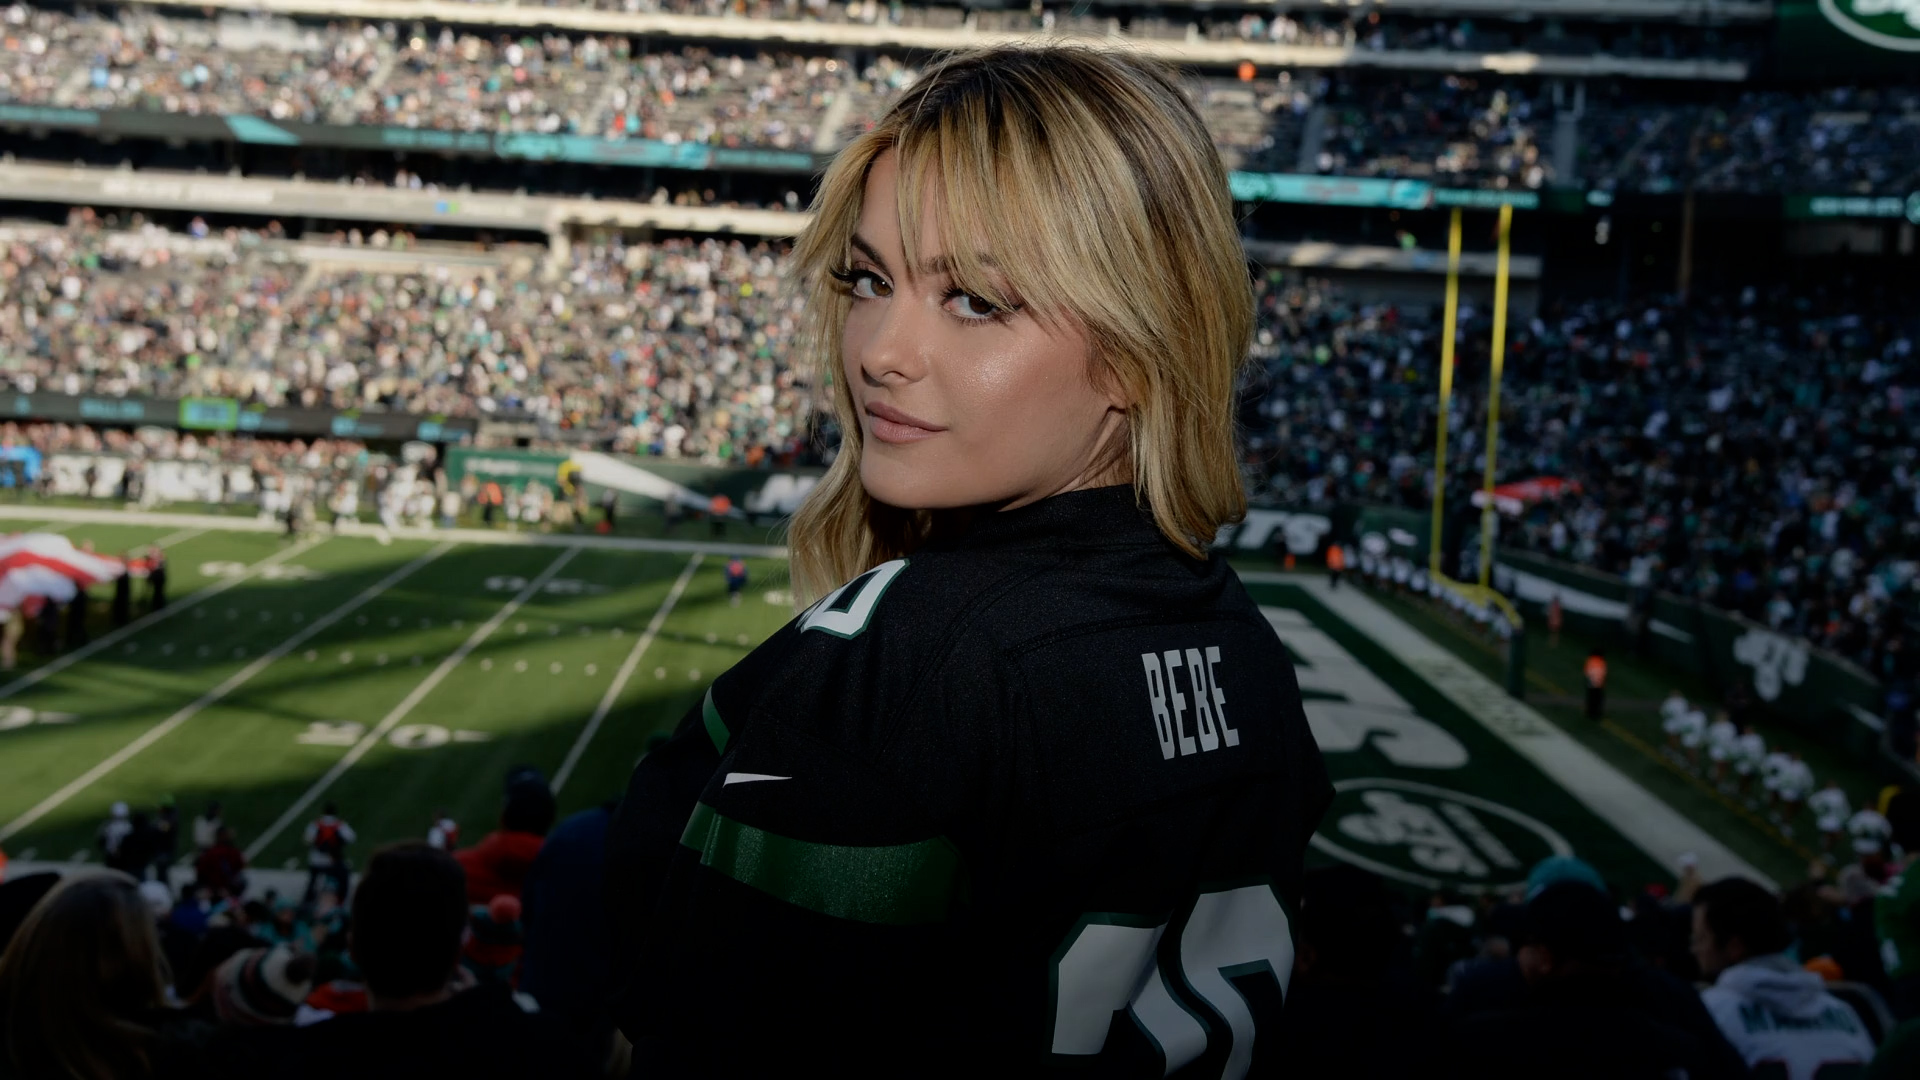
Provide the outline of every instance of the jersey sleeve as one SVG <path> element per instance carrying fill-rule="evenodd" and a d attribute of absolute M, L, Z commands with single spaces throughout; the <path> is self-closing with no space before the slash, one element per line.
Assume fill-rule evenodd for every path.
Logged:
<path fill-rule="evenodd" d="M 968 899 L 968 871 L 958 848 L 886 760 L 885 746 L 849 744 L 762 700 L 745 717 L 724 715 L 712 694 L 669 742 L 641 762 L 616 822 L 609 874 L 616 912 L 645 912 L 623 968 L 634 974 L 615 1016 L 635 1045 L 636 1064 L 665 1073 L 745 1074 L 791 1066 L 795 1061 L 855 1071 L 887 1059 L 896 1047 L 951 1044 L 954 926 Z"/>

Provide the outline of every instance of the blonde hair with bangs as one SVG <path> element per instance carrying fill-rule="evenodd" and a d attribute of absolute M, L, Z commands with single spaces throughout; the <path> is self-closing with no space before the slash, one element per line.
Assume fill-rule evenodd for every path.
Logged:
<path fill-rule="evenodd" d="M 813 221 L 795 244 L 795 269 L 807 301 L 806 367 L 816 388 L 829 387 L 842 438 L 839 456 L 794 516 L 789 536 L 796 601 L 804 604 L 881 562 L 913 553 L 940 528 L 941 514 L 891 507 L 870 498 L 860 481 L 862 430 L 842 368 L 842 334 L 851 300 L 831 275 L 848 264 L 870 169 L 890 149 L 899 156 L 899 222 L 908 265 L 918 265 L 923 196 L 956 286 L 999 305 L 1015 294 L 1042 321 L 1069 320 L 1087 335 L 1097 384 L 1117 389 L 1125 401 L 1133 485 L 1168 540 L 1200 557 L 1220 526 L 1244 516 L 1245 498 L 1235 456 L 1233 394 L 1253 327 L 1252 292 L 1225 173 L 1208 131 L 1171 74 L 1150 60 L 1082 46 L 1016 46 L 955 53 L 926 70 L 873 129 L 852 141 L 830 165 L 813 205 Z"/>

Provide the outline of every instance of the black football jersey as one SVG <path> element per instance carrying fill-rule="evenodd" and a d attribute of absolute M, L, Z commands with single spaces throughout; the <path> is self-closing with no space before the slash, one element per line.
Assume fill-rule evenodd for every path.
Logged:
<path fill-rule="evenodd" d="M 1308 839 L 1332 795 L 1282 643 L 1222 558 L 1191 559 L 1165 540 L 1126 486 L 1069 493 L 979 519 L 960 536 L 871 569 L 818 602 L 718 679 L 672 737 L 638 764 L 610 835 L 608 882 L 613 919 L 624 935 L 618 1022 L 636 1045 L 636 1075 L 774 1075 L 805 1067 L 848 1075 L 1007 1074 L 1066 1069 L 1093 1076 L 1241 1076 L 1275 1071 L 1278 1016 L 1294 958 L 1289 916 Z"/>

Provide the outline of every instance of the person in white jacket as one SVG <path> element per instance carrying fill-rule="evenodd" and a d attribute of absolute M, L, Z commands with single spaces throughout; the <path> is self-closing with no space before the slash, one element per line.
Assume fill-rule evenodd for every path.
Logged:
<path fill-rule="evenodd" d="M 1785 1071 L 1768 1073 L 1790 1080 L 1814 1080 L 1825 1066 L 1869 1063 L 1876 1049 L 1866 1026 L 1850 1006 L 1825 990 L 1822 977 L 1806 970 L 1788 953 L 1794 942 L 1782 902 L 1763 886 L 1745 879 L 1727 878 L 1702 887 L 1694 896 L 1691 948 L 1703 975 L 1714 983 L 1701 992 L 1703 1003 L 1727 1039 L 1752 1067 L 1766 1061 Z"/>

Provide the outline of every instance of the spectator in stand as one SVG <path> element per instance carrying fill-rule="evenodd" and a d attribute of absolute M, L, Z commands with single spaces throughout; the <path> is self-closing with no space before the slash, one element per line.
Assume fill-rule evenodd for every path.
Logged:
<path fill-rule="evenodd" d="M 153 816 L 153 863 L 159 880 L 166 883 L 170 871 L 178 856 L 179 832 L 179 813 L 174 798 L 170 796 L 163 796 L 160 805 Z"/>
<path fill-rule="evenodd" d="M 226 1038 L 219 1048 L 231 1075 L 324 1080 L 347 1076 L 372 1080 L 413 1080 L 425 1076 L 457 1077 L 463 1080 L 591 1077 L 596 1072 L 554 1024 L 505 984 L 465 989 L 459 963 L 468 923 L 467 889 L 459 864 L 447 854 L 416 842 L 387 846 L 372 856 L 352 900 L 352 957 L 366 979 L 368 1012 L 339 1015 L 305 1028 L 266 1028 Z"/>
<path fill-rule="evenodd" d="M 1742 878 L 1727 878 L 1702 887 L 1694 894 L 1692 950 L 1703 977 L 1714 982 L 1701 995 L 1723 1034 L 1752 1067 L 1764 1062 L 1784 1063 L 1786 1080 L 1817 1080 L 1827 1065 L 1864 1064 L 1873 1057 L 1874 1043 L 1863 1022 L 1850 1006 L 1825 991 L 1822 977 L 1802 967 L 1789 952 L 1795 941 L 1783 903 L 1764 887 Z"/>
<path fill-rule="evenodd" d="M 1693 1080 L 1744 1077 L 1745 1065 L 1720 1034 L 1694 993 L 1674 979 L 1649 973 L 1632 960 L 1627 933 L 1616 906 L 1606 894 L 1582 881 L 1563 881 L 1549 886 L 1528 902 L 1520 930 L 1516 962 L 1524 990 L 1507 1006 L 1486 1008 L 1453 1021 L 1443 1051 L 1446 1075 L 1484 1080 L 1541 1076 L 1619 1080 L 1685 1075 Z"/>
<path fill-rule="evenodd" d="M 458 848 L 459 838 L 459 824 L 443 809 L 435 812 L 433 822 L 429 829 L 426 841 L 430 847 L 444 851 L 453 852 Z"/>
<path fill-rule="evenodd" d="M 556 804 L 552 791 L 539 771 L 530 767 L 518 767 L 507 775 L 504 802 L 498 828 L 481 839 L 477 845 L 454 853 L 464 870 L 470 904 L 483 905 L 502 894 L 518 897 L 556 815 Z"/>
<path fill-rule="evenodd" d="M 321 884 L 325 882 L 336 896 L 345 897 L 349 892 L 351 870 L 346 848 L 357 839 L 352 827 L 339 815 L 337 805 L 330 801 L 324 805 L 322 815 L 308 825 L 305 831 L 305 841 L 308 847 L 309 876 L 305 892 L 305 901 L 312 902 L 319 893 Z"/>
<path fill-rule="evenodd" d="M 214 842 L 200 853 L 195 860 L 196 884 L 216 897 L 238 897 L 244 895 L 246 887 L 246 860 L 231 829 L 223 825 L 216 828 Z"/>
<path fill-rule="evenodd" d="M 205 1073 L 203 1046 L 210 1032 L 200 1023 L 166 1005 L 166 973 L 153 918 L 132 877 L 112 871 L 66 877 L 38 902 L 0 958 L 0 1074 L 24 1078 L 58 1077 L 85 1080 L 199 1080 Z"/>
<path fill-rule="evenodd" d="M 101 825 L 97 832 L 97 843 L 106 865 L 114 869 L 124 869 L 123 863 L 126 844 L 134 830 L 129 807 L 125 802 L 116 801 L 110 807 L 108 820 Z"/>

